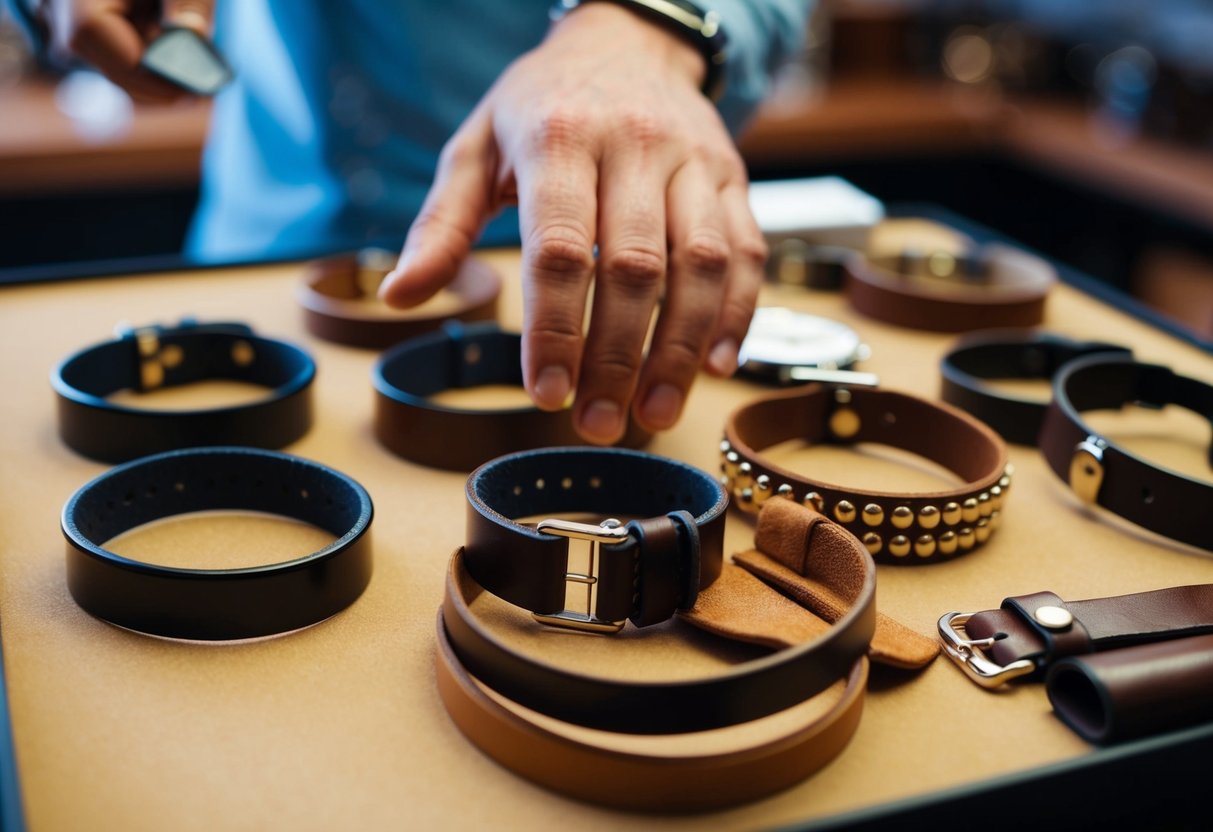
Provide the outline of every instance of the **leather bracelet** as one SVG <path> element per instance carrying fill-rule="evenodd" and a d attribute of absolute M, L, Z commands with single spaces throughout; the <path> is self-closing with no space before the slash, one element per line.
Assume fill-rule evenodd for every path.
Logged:
<path fill-rule="evenodd" d="M 993 430 L 957 408 L 903 393 L 859 387 L 849 388 L 813 384 L 760 398 L 735 410 L 728 418 L 721 448 L 723 479 L 741 510 L 755 512 L 772 496 L 800 501 L 832 518 L 861 540 L 878 563 L 927 564 L 981 547 L 1000 523 L 1012 476 L 1005 443 Z M 938 463 L 965 480 L 962 486 L 929 493 L 907 493 L 856 489 L 819 481 L 779 466 L 760 456 L 763 450 L 794 438 L 813 443 L 845 444 L 875 442 L 909 451 Z"/>
<path fill-rule="evenodd" d="M 357 347 L 384 349 L 405 340 L 431 332 L 449 318 L 467 322 L 495 319 L 502 280 L 497 272 L 481 261 L 472 258 L 465 261 L 447 289 L 456 299 L 455 306 L 443 305 L 440 312 L 428 312 L 424 306 L 415 310 L 392 310 L 382 304 L 369 305 L 366 300 L 376 298 L 380 283 L 397 262 L 395 253 L 377 249 L 367 249 L 357 253 L 322 259 L 309 264 L 295 295 L 304 312 L 304 322 L 310 333 L 325 340 Z"/>
<path fill-rule="evenodd" d="M 490 385 L 522 386 L 521 335 L 502 331 L 492 322 L 465 326 L 449 320 L 440 331 L 403 342 L 382 355 L 373 367 L 372 382 L 376 392 L 374 430 L 377 439 L 391 451 L 414 463 L 447 470 L 468 471 L 495 457 L 522 450 L 548 446 L 585 444 L 574 428 L 571 410 L 542 411 L 532 406 L 476 410 L 456 408 L 435 403 L 429 397 L 444 390 Z M 651 437 L 632 423 L 619 444 L 629 447 L 643 445 Z"/>
<path fill-rule="evenodd" d="M 115 340 L 91 346 L 63 360 L 53 372 L 50 381 L 57 395 L 59 434 L 65 443 L 80 454 L 109 464 L 182 447 L 229 445 L 280 448 L 297 440 L 310 429 L 312 417 L 311 390 L 316 365 L 308 354 L 292 344 L 255 335 L 250 327 L 237 323 L 198 323 L 187 320 L 176 326 L 157 325 L 123 330 Z M 248 404 L 183 411 L 146 410 L 113 403 L 105 397 L 122 390 L 146 391 L 189 384 L 206 379 L 241 381 L 269 388 L 268 396 Z"/>
<path fill-rule="evenodd" d="M 1128 348 L 1104 342 L 1079 342 L 1057 335 L 1036 330 L 1011 329 L 978 332 L 964 337 L 951 346 L 941 361 L 941 398 L 973 415 L 994 429 L 1010 442 L 1035 446 L 1049 403 L 1004 393 L 986 384 L 989 379 L 1052 379 L 1061 367 L 1069 361 L 1092 354 L 1114 352 L 1126 358 L 1132 354 Z"/>
<path fill-rule="evenodd" d="M 120 465 L 83 486 L 65 503 L 60 524 L 67 542 L 67 586 L 79 606 L 92 615 L 127 629 L 174 638 L 213 640 L 249 638 L 290 631 L 322 621 L 352 604 L 368 585 L 372 568 L 369 530 L 374 510 L 368 493 L 353 479 L 321 464 L 277 452 L 247 448 L 221 448 L 176 450 Z M 310 523 L 334 534 L 334 542 L 315 552 L 283 563 L 236 569 L 197 569 L 169 567 L 127 559 L 103 548 L 105 542 L 139 525 L 178 514 L 219 509 L 261 511 Z"/>
<path fill-rule="evenodd" d="M 965 259 L 949 255 L 953 264 L 970 264 L 942 275 L 903 255 L 868 257 L 859 253 L 845 262 L 844 294 L 852 307 L 866 316 L 891 324 L 916 329 L 941 332 L 959 332 L 983 329 L 1034 326 L 1042 322 L 1047 295 L 1056 281 L 1055 269 L 1044 260 L 1008 246 L 988 245 L 975 258 Z"/>
<path fill-rule="evenodd" d="M 1175 373 L 1165 366 L 1146 364 L 1115 355 L 1094 355 L 1068 363 L 1055 378 L 1052 398 L 1041 430 L 1040 447 L 1048 465 L 1085 503 L 1097 505 L 1136 525 L 1169 538 L 1213 551 L 1213 515 L 1203 509 L 1213 498 L 1213 485 L 1157 466 L 1121 448 L 1089 427 L 1080 416 L 1085 410 L 1119 409 L 1130 402 L 1157 409 L 1171 403 L 1189 409 L 1213 422 L 1213 385 Z"/>
<path fill-rule="evenodd" d="M 1019 677 L 1040 677 L 1053 663 L 1065 657 L 1209 633 L 1213 633 L 1213 583 L 1169 588 L 1120 596 L 1065 602 L 1051 591 L 1006 598 L 999 609 L 973 613 L 949 613 L 940 618 L 938 630 L 946 652 L 979 685 L 992 688 Z"/>

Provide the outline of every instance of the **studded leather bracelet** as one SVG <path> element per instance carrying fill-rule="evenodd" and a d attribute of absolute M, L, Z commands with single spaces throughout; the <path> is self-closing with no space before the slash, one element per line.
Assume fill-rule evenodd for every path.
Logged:
<path fill-rule="evenodd" d="M 815 384 L 763 397 L 734 411 L 728 419 L 721 448 L 723 480 L 742 511 L 755 512 L 770 498 L 799 500 L 835 520 L 860 539 L 878 562 L 904 564 L 933 562 L 980 547 L 999 525 L 1012 476 L 1005 443 L 993 430 L 957 408 L 904 393 L 868 388 L 844 388 Z M 965 481 L 962 486 L 925 493 L 864 490 L 816 480 L 781 466 L 761 455 L 762 451 L 793 438 L 813 444 L 879 443 L 915 453 L 942 465 Z"/>

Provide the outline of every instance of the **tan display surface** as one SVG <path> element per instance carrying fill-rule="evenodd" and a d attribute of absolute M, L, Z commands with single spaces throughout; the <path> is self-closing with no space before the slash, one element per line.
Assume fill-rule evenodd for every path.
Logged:
<path fill-rule="evenodd" d="M 324 343 L 307 335 L 292 294 L 302 266 L 288 265 L 15 287 L 0 292 L 0 625 L 18 762 L 31 830 L 434 828 L 602 828 L 702 827 L 705 817 L 670 818 L 616 813 L 564 799 L 522 781 L 481 755 L 449 722 L 434 687 L 434 627 L 448 557 L 463 538 L 465 475 L 424 469 L 390 455 L 372 438 L 371 352 Z M 289 339 L 311 350 L 318 362 L 315 427 L 287 451 L 331 465 L 360 481 L 374 498 L 375 573 L 367 593 L 348 610 L 312 628 L 277 638 L 220 645 L 163 641 L 114 628 L 83 613 L 67 593 L 58 512 L 76 488 L 107 469 L 68 450 L 57 438 L 49 371 L 65 355 L 109 336 L 115 322 L 172 322 L 185 315 L 250 322 L 262 335 Z M 993 695 L 981 691 L 942 657 L 917 677 L 877 669 L 858 734 L 842 756 L 808 781 L 773 798 L 709 816 L 713 827 L 747 829 L 798 822 L 1078 757 L 1090 749 L 1053 717 L 1039 685 Z M 1083 512 L 1031 448 L 1012 447 L 1015 477 L 1001 529 L 978 551 L 948 563 L 916 568 L 878 567 L 879 609 L 928 634 L 941 612 L 991 608 L 1008 595 L 1047 589 L 1073 600 L 1213 580 L 1213 558 Z M 849 321 L 873 348 L 865 368 L 879 373 L 886 386 L 936 397 L 939 359 L 952 337 L 899 329 L 859 318 L 835 295 L 769 287 L 762 299 Z M 1063 285 L 1048 302 L 1047 327 L 1068 335 L 1123 340 L 1143 358 L 1213 382 L 1212 358 Z M 1099 424 L 1129 447 L 1205 481 L 1209 425 L 1175 408 L 1102 417 Z M 680 426 L 652 442 L 650 450 L 715 470 L 724 415 L 764 388 L 743 381 L 699 380 Z M 918 488 L 936 477 L 929 467 L 906 469 L 880 452 L 781 449 L 784 465 L 810 465 L 814 476 L 862 485 L 866 479 Z M 680 641 L 666 636 L 651 650 L 621 652 L 633 645 L 550 638 L 557 654 L 586 656 L 589 643 L 604 661 L 627 661 L 629 675 L 678 655 Z M 521 321 L 514 252 L 487 254 L 508 278 L 501 313 L 508 326 Z M 727 534 L 728 551 L 750 548 L 753 522 L 733 511 Z M 253 524 L 244 536 L 252 543 L 271 525 Z"/>

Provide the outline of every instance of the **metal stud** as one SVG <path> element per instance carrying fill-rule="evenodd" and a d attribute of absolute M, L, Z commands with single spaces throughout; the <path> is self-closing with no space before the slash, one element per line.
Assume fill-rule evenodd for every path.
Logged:
<path fill-rule="evenodd" d="M 1033 613 L 1033 618 L 1048 630 L 1066 630 L 1073 624 L 1073 615 L 1066 608 L 1050 605 L 1038 607 Z"/>
<path fill-rule="evenodd" d="M 963 501 L 961 512 L 962 519 L 967 523 L 974 523 L 980 516 L 980 511 L 977 499 L 970 497 Z"/>
<path fill-rule="evenodd" d="M 1003 489 L 1004 492 L 1010 488 L 1011 483 L 1011 479 L 1009 475 L 1004 475 L 999 479 L 998 483 L 999 487 Z"/>
<path fill-rule="evenodd" d="M 784 482 L 778 488 L 776 492 L 777 496 L 793 500 L 794 492 L 793 486 Z"/>
<path fill-rule="evenodd" d="M 909 554 L 911 547 L 910 539 L 904 535 L 897 535 L 890 540 L 889 545 L 889 552 L 896 557 L 904 557 Z"/>
<path fill-rule="evenodd" d="M 988 517 L 993 510 L 990 493 L 986 492 L 982 492 L 978 497 L 978 506 L 979 512 L 982 517 Z"/>
<path fill-rule="evenodd" d="M 985 518 L 981 518 L 977 522 L 975 529 L 975 534 L 977 543 L 984 543 L 988 540 L 992 530 L 989 525 L 989 521 Z"/>
<path fill-rule="evenodd" d="M 864 506 L 862 516 L 863 521 L 866 525 L 874 527 L 882 524 L 884 519 L 884 513 L 883 509 L 880 505 L 873 503 L 869 503 Z"/>
<path fill-rule="evenodd" d="M 739 455 L 734 451 L 730 451 L 725 456 L 722 466 L 722 470 L 725 475 L 731 479 L 737 475 L 741 462 Z"/>
<path fill-rule="evenodd" d="M 1001 509 L 1003 504 L 1003 490 L 1000 486 L 996 485 L 990 489 L 991 502 L 993 510 L 997 511 Z"/>
<path fill-rule="evenodd" d="M 941 517 L 939 509 L 931 504 L 923 507 L 919 512 L 918 521 L 920 526 L 925 529 L 932 529 L 939 525 Z"/>
<path fill-rule="evenodd" d="M 960 548 L 967 551 L 973 548 L 976 542 L 974 530 L 970 527 L 962 527 L 958 533 L 958 540 Z"/>
<path fill-rule="evenodd" d="M 894 527 L 900 529 L 904 529 L 908 528 L 912 525 L 914 518 L 913 510 L 909 507 L 904 505 L 894 508 L 891 514 L 891 522 Z"/>
<path fill-rule="evenodd" d="M 998 510 L 994 510 L 988 520 L 991 531 L 1000 528 L 1001 522 L 1002 512 Z"/>
<path fill-rule="evenodd" d="M 817 492 L 811 491 L 804 497 L 803 502 L 805 506 L 824 514 L 824 498 Z"/>
<path fill-rule="evenodd" d="M 873 532 L 867 532 L 862 536 L 862 541 L 870 555 L 877 555 L 882 549 L 883 543 L 881 536 Z"/>
<path fill-rule="evenodd" d="M 246 367 L 252 364 L 255 359 L 256 355 L 254 348 L 250 342 L 241 339 L 234 342 L 231 347 L 231 359 L 234 364 L 239 367 Z"/>
<path fill-rule="evenodd" d="M 957 536 L 954 531 L 949 530 L 942 533 L 938 539 L 938 547 L 941 554 L 950 555 L 956 551 L 958 544 Z"/>
<path fill-rule="evenodd" d="M 942 509 L 942 516 L 945 523 L 950 526 L 958 524 L 962 518 L 962 510 L 960 505 L 955 502 L 947 502 Z"/>
<path fill-rule="evenodd" d="M 852 400 L 852 395 L 850 391 L 844 388 L 834 390 L 834 397 L 837 407 L 829 416 L 828 425 L 831 432 L 837 439 L 849 439 L 855 436 L 860 430 L 861 422 L 857 412 L 849 406 Z"/>
<path fill-rule="evenodd" d="M 846 500 L 840 500 L 834 508 L 834 516 L 837 521 L 841 523 L 850 523 L 854 521 L 856 517 L 856 508 L 852 503 Z"/>
<path fill-rule="evenodd" d="M 732 447 L 730 442 L 726 439 L 722 439 L 719 446 L 720 451 L 722 455 L 726 455 L 732 451 Z"/>
<path fill-rule="evenodd" d="M 914 547 L 916 555 L 923 558 L 929 557 L 935 553 L 936 549 L 936 541 L 933 535 L 925 534 L 920 536 L 915 540 Z"/>
<path fill-rule="evenodd" d="M 770 476 L 763 474 L 758 476 L 755 480 L 753 491 L 755 502 L 759 507 L 772 495 Z"/>
<path fill-rule="evenodd" d="M 739 504 L 742 509 L 751 512 L 755 510 L 754 501 L 754 496 L 752 488 L 746 487 L 747 488 L 737 490 L 734 492 Z"/>

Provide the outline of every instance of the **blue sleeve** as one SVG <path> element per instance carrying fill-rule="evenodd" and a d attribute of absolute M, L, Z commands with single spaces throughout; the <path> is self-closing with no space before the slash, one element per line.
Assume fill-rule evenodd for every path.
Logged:
<path fill-rule="evenodd" d="M 30 50 L 39 60 L 44 56 L 46 44 L 45 35 L 39 22 L 35 17 L 34 12 L 25 0 L 0 0 L 0 12 L 7 10 L 11 19 L 15 22 L 24 35 Z"/>
<path fill-rule="evenodd" d="M 772 73 L 786 60 L 794 56 L 803 44 L 809 15 L 813 4 L 812 0 L 712 0 L 708 6 L 719 13 L 727 39 L 726 89 L 717 106 L 730 130 L 736 133 L 769 90 Z"/>

